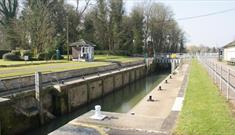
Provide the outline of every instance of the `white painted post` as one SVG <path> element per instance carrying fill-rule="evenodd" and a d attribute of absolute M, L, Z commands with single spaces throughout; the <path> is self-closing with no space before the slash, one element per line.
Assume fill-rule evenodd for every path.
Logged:
<path fill-rule="evenodd" d="M 229 100 L 229 92 L 230 78 L 230 69 L 228 67 L 227 74 L 227 100 Z"/>
<path fill-rule="evenodd" d="M 215 84 L 217 84 L 217 64 L 215 62 Z"/>
<path fill-rule="evenodd" d="M 222 65 L 220 65 L 220 75 L 219 73 L 220 77 L 220 90 L 222 93 Z"/>
<path fill-rule="evenodd" d="M 171 64 L 171 73 L 173 73 L 175 69 L 175 63 L 174 59 L 172 59 Z"/>
<path fill-rule="evenodd" d="M 213 64 L 214 63 L 210 62 L 210 69 L 211 73 L 210 76 L 213 82 Z"/>
<path fill-rule="evenodd" d="M 210 76 L 211 78 L 211 62 L 209 60 L 209 64 Z"/>

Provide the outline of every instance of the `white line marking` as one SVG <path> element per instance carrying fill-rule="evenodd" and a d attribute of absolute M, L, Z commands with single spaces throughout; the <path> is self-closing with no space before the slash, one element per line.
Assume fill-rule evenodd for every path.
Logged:
<path fill-rule="evenodd" d="M 184 98 L 182 97 L 177 97 L 172 108 L 172 111 L 181 111 L 182 105 L 183 107 L 183 102 Z"/>

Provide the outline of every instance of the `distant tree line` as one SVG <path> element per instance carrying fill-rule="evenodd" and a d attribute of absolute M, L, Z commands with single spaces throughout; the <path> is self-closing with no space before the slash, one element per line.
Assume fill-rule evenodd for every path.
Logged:
<path fill-rule="evenodd" d="M 77 5 L 71 5 L 67 4 L 66 0 L 0 0 L 0 49 L 14 49 L 18 48 L 32 51 L 33 55 L 36 55 L 41 53 L 54 54 L 56 49 L 59 49 L 62 53 L 66 53 L 67 41 L 67 33 L 69 43 L 75 42 L 82 38 L 83 39 L 90 41 L 97 45 L 96 49 L 101 50 L 116 51 L 125 52 L 129 54 L 143 54 L 143 51 L 154 54 L 161 53 L 168 53 L 185 52 L 185 38 L 184 33 L 180 28 L 174 18 L 172 10 L 168 7 L 161 3 L 151 3 L 146 6 L 135 6 L 130 13 L 125 12 L 124 4 L 123 0 L 96 0 L 96 2 L 91 4 L 91 0 L 85 0 L 85 8 L 79 9 L 81 0 L 76 0 Z"/>
<path fill-rule="evenodd" d="M 210 47 L 203 45 L 198 45 L 200 46 L 194 45 L 188 45 L 186 49 L 188 53 L 194 54 L 201 53 L 217 53 L 219 50 L 219 48 L 215 47 L 216 46 Z"/>

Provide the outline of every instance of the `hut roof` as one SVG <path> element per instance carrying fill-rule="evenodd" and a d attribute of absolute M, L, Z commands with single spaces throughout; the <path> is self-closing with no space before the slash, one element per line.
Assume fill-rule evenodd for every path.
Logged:
<path fill-rule="evenodd" d="M 73 47 L 79 47 L 86 46 L 89 47 L 87 46 L 95 47 L 96 45 L 90 42 L 83 39 L 80 39 L 79 41 L 72 43 L 68 46 Z"/>

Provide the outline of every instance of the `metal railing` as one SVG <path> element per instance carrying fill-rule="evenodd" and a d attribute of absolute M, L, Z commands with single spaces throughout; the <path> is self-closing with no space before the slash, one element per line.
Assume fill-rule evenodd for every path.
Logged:
<path fill-rule="evenodd" d="M 221 63 L 215 61 L 217 60 L 213 60 L 209 58 L 199 56 L 198 59 L 204 66 L 206 68 L 209 75 L 212 78 L 214 83 L 219 87 L 221 93 L 225 95 L 226 95 L 227 100 L 230 100 L 235 99 L 235 70 L 231 69 L 231 67 L 224 65 Z"/>

